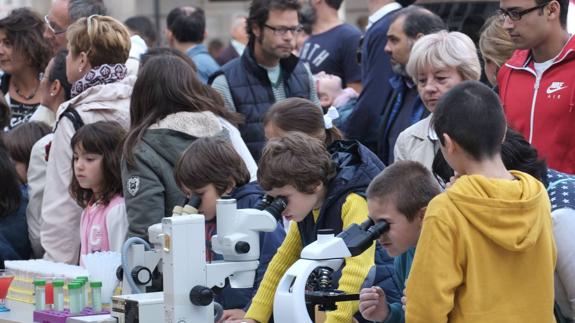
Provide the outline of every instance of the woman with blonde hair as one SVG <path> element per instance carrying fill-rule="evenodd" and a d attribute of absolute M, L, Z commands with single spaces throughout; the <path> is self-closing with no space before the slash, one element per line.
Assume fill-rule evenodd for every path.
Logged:
<path fill-rule="evenodd" d="M 68 193 L 68 186 L 71 181 L 72 171 L 72 158 L 71 139 L 77 129 L 83 125 L 100 121 L 116 121 L 127 129 L 129 125 L 129 108 L 132 89 L 135 78 L 127 76 L 127 69 L 124 63 L 128 59 L 130 48 L 130 34 L 123 24 L 111 17 L 94 15 L 78 20 L 67 28 L 68 52 L 66 59 L 66 73 L 68 81 L 72 84 L 71 99 L 63 103 L 58 109 L 57 122 L 48 162 L 45 191 L 42 208 L 42 217 L 44 221 L 41 230 L 41 242 L 46 251 L 45 258 L 60 262 L 77 263 L 80 243 L 79 234 L 81 210 Z"/>
<path fill-rule="evenodd" d="M 476 47 L 471 39 L 463 33 L 455 32 L 440 31 L 440 32 L 423 36 L 413 46 L 406 68 L 407 73 L 411 76 L 417 87 L 420 96 L 425 106 L 431 113 L 428 117 L 416 123 L 399 134 L 394 150 L 395 160 L 409 160 L 418 161 L 431 170 L 434 159 L 439 147 L 439 141 L 434 131 L 430 127 L 430 120 L 437 104 L 441 97 L 456 85 L 466 80 L 479 80 L 481 73 L 481 68 Z"/>
<path fill-rule="evenodd" d="M 484 63 L 484 69 L 488 80 L 492 86 L 497 86 L 497 76 L 499 69 L 512 55 L 515 49 L 515 46 L 508 32 L 504 29 L 501 21 L 497 15 L 489 18 L 485 23 L 482 29 L 479 41 L 479 47 Z"/>

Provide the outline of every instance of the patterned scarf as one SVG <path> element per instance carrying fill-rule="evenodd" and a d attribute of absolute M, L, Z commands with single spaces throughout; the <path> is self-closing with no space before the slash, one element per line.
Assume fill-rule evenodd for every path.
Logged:
<path fill-rule="evenodd" d="M 113 83 L 121 80 L 125 78 L 127 74 L 127 67 L 123 64 L 104 64 L 92 69 L 85 75 L 79 80 L 75 82 L 71 90 L 71 96 L 72 98 L 78 95 L 83 92 L 87 89 L 97 85 Z"/>

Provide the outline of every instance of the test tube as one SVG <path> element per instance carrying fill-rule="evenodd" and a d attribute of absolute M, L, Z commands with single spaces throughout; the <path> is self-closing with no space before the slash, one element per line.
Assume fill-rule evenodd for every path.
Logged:
<path fill-rule="evenodd" d="M 92 308 L 93 312 L 98 313 L 102 311 L 102 303 L 101 294 L 102 282 L 100 281 L 91 281 L 90 284 L 92 300 Z"/>
<path fill-rule="evenodd" d="M 54 305 L 53 309 L 56 311 L 63 311 L 64 309 L 64 291 L 63 287 L 64 285 L 64 281 L 62 280 L 56 280 L 51 284 L 53 284 L 54 296 Z"/>
<path fill-rule="evenodd" d="M 87 276 L 79 276 L 75 279 L 83 281 L 82 282 L 81 293 L 82 300 L 82 304 L 81 308 L 84 309 L 88 304 L 88 296 L 87 292 L 88 282 L 89 280 Z"/>
<path fill-rule="evenodd" d="M 70 313 L 72 314 L 76 314 L 80 313 L 82 309 L 81 306 L 81 294 L 80 296 L 81 288 L 81 283 L 79 282 L 72 282 L 68 284 L 69 295 Z"/>
<path fill-rule="evenodd" d="M 33 282 L 34 286 L 35 304 L 35 308 L 37 311 L 41 311 L 46 309 L 45 298 L 45 294 L 46 280 L 44 279 L 37 279 Z"/>

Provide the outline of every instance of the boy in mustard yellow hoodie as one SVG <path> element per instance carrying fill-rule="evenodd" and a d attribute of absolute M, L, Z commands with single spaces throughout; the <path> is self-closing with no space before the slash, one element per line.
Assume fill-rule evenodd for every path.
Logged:
<path fill-rule="evenodd" d="M 484 85 L 474 80 L 462 83 L 443 96 L 434 113 L 431 123 L 441 143 L 441 150 L 447 162 L 460 176 L 450 188 L 432 200 L 428 206 L 407 285 L 406 322 L 413 323 L 463 322 L 467 323 L 502 322 L 540 323 L 555 322 L 553 314 L 553 280 L 556 251 L 553 238 L 549 199 L 543 185 L 531 176 L 517 171 L 507 171 L 501 159 L 500 151 L 506 128 L 506 121 L 497 95 Z"/>

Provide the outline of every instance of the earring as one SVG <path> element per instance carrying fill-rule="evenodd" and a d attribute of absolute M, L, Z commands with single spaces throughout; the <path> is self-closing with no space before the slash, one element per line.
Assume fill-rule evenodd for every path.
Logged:
<path fill-rule="evenodd" d="M 80 66 L 79 70 L 80 74 L 82 72 L 82 68 Z"/>
<path fill-rule="evenodd" d="M 50 96 L 55 96 L 55 94 L 56 93 L 52 92 L 51 91 Z"/>

